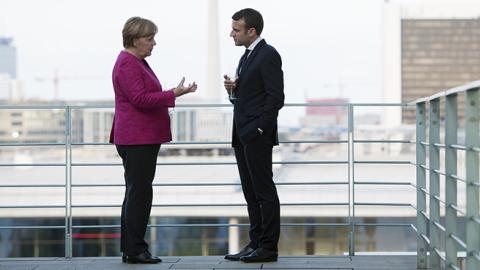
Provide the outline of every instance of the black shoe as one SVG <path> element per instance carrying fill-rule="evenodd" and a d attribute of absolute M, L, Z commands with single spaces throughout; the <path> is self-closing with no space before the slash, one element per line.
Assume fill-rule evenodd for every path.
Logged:
<path fill-rule="evenodd" d="M 122 263 L 126 263 L 127 261 L 127 255 L 124 253 L 122 253 Z"/>
<path fill-rule="evenodd" d="M 273 251 L 261 248 L 258 248 L 253 252 L 246 256 L 243 256 L 239 259 L 243 262 L 247 263 L 266 262 L 273 262 L 277 261 L 278 255 L 277 251 Z"/>
<path fill-rule="evenodd" d="M 148 251 L 146 251 L 138 255 L 132 256 L 126 256 L 126 262 L 129 264 L 154 264 L 159 263 L 162 261 L 159 257 L 151 255 Z"/>
<path fill-rule="evenodd" d="M 246 256 L 255 251 L 255 250 L 250 247 L 251 246 L 245 246 L 239 253 L 233 254 L 229 254 L 224 257 L 227 260 L 236 261 L 241 260 L 239 259 L 243 256 Z"/>

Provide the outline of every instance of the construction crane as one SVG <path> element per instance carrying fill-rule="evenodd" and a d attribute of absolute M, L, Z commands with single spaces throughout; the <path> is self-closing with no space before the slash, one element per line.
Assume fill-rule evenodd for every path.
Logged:
<path fill-rule="evenodd" d="M 58 100 L 59 96 L 59 82 L 64 80 L 68 80 L 89 79 L 99 79 L 102 77 L 98 76 L 59 76 L 58 70 L 56 69 L 55 68 L 53 77 L 35 77 L 35 81 L 42 82 L 51 82 L 53 83 L 54 91 L 54 101 Z"/>

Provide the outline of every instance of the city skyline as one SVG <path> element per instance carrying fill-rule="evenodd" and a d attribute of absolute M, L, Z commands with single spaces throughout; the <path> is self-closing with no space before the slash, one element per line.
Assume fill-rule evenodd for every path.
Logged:
<path fill-rule="evenodd" d="M 23 88 L 26 98 L 51 100 L 54 95 L 53 79 L 57 71 L 59 79 L 59 99 L 67 100 L 114 99 L 110 80 L 111 68 L 121 47 L 121 28 L 128 17 L 137 15 L 151 19 L 158 25 L 157 44 L 151 57 L 147 59 L 156 72 L 165 88 L 173 88 L 184 75 L 189 82 L 195 80 L 199 85 L 198 97 L 205 97 L 207 81 L 207 0 L 201 1 L 184 0 L 173 3 L 164 1 L 137 1 L 134 7 L 126 1 L 115 2 L 115 13 L 111 13 L 113 2 L 79 2 L 52 0 L 28 3 L 30 8 L 25 10 L 23 1 L 3 1 L 0 13 L 0 36 L 13 37 L 17 52 L 18 78 L 23 81 Z M 232 13 L 244 7 L 256 8 L 264 15 L 265 29 L 262 36 L 282 54 L 285 74 L 286 98 L 287 102 L 302 102 L 307 98 L 337 97 L 341 95 L 353 101 L 380 101 L 381 69 L 381 21 L 383 0 L 354 1 L 350 0 L 324 2 L 304 0 L 294 4 L 286 1 L 239 1 L 233 2 L 219 0 L 218 5 L 220 74 L 218 83 L 221 84 L 221 75 L 235 68 L 243 49 L 235 47 L 229 35 Z M 345 11 L 345 5 L 353 8 Z"/>

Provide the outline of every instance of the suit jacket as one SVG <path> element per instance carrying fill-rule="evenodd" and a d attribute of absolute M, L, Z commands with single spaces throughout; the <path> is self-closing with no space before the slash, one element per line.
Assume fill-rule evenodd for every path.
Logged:
<path fill-rule="evenodd" d="M 271 46 L 266 43 L 265 40 L 261 40 L 255 47 L 246 60 L 236 83 L 235 93 L 238 98 L 230 101 L 234 104 L 234 112 L 232 142 L 233 147 L 238 146 L 238 142 L 246 144 L 254 140 L 257 136 L 269 136 L 273 145 L 278 145 L 278 132 L 277 123 L 278 111 L 284 106 L 284 84 L 281 58 L 278 52 Z M 263 131 L 263 135 L 260 135 L 259 128 Z"/>
<path fill-rule="evenodd" d="M 160 83 L 156 76 L 145 60 L 142 60 L 127 52 L 121 51 L 115 64 L 112 75 L 113 86 L 115 94 L 115 111 L 114 118 L 110 135 L 110 143 L 122 145 L 160 144 L 166 142 L 171 141 L 170 120 L 168 112 L 168 107 L 175 107 L 175 97 L 173 91 L 163 91 Z"/>

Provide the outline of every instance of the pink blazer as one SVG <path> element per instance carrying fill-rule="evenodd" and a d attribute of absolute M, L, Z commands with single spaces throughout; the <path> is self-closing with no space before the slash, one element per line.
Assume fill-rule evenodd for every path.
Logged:
<path fill-rule="evenodd" d="M 110 135 L 110 143 L 121 145 L 160 144 L 171 141 L 170 118 L 168 112 L 168 107 L 175 107 L 175 97 L 172 90 L 167 91 L 163 91 L 160 83 L 156 76 L 145 60 L 141 60 L 127 52 L 123 51 L 119 54 L 112 73 L 112 78 L 115 95 L 115 111 L 114 118 Z"/>

